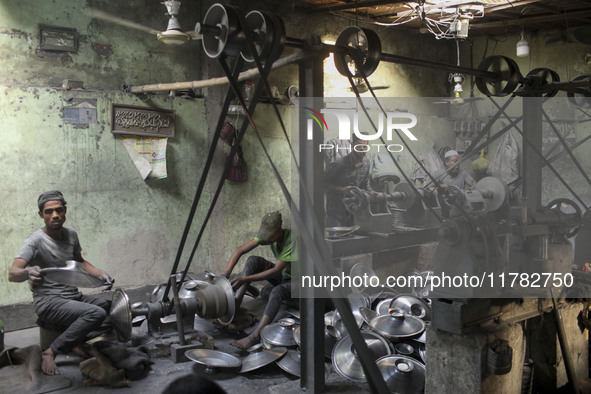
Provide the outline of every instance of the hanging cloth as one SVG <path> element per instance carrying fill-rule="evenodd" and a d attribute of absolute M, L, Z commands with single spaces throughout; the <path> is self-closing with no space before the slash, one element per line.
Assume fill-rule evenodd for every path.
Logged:
<path fill-rule="evenodd" d="M 507 131 L 503 136 L 495 154 L 489 165 L 489 173 L 493 176 L 498 178 L 508 185 L 519 177 L 519 147 L 515 139 L 510 131 Z"/>

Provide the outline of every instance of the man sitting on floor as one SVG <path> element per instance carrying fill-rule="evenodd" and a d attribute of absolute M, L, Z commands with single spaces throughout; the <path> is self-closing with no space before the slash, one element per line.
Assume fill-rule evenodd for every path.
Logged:
<path fill-rule="evenodd" d="M 224 275 L 229 277 L 233 269 L 238 262 L 241 256 L 251 251 L 260 245 L 269 245 L 274 256 L 277 261 L 273 263 L 260 256 L 250 256 L 246 261 L 242 275 L 232 282 L 233 288 L 236 292 L 236 307 L 239 308 L 248 286 L 252 282 L 266 280 L 275 286 L 270 294 L 263 316 L 254 331 L 246 337 L 231 343 L 235 347 L 246 349 L 259 342 L 262 329 L 274 320 L 279 310 L 282 301 L 291 298 L 291 263 L 296 260 L 296 249 L 291 230 L 282 227 L 282 220 L 280 212 L 273 212 L 265 215 L 262 219 L 260 228 L 255 238 L 238 247 L 231 256 L 227 265 Z"/>
<path fill-rule="evenodd" d="M 110 288 L 114 281 L 106 272 L 93 266 L 90 262 L 83 259 L 77 233 L 74 229 L 63 226 L 66 219 L 66 201 L 60 191 L 47 191 L 38 197 L 39 216 L 44 220 L 45 226 L 28 236 L 21 247 L 9 271 L 9 281 L 14 282 L 22 282 L 28 279 L 33 293 L 33 303 L 40 327 L 62 332 L 47 349 L 43 349 L 41 370 L 48 375 L 57 375 L 59 371 L 55 362 L 55 357 L 58 352 L 65 353 L 72 351 L 85 358 L 89 357 L 81 346 L 88 334 L 100 328 L 107 317 L 111 302 L 104 299 L 85 296 L 75 287 L 44 280 L 40 273 L 40 269 L 52 267 L 64 267 L 67 260 L 74 260 L 83 264 L 87 273 L 103 280 Z"/>

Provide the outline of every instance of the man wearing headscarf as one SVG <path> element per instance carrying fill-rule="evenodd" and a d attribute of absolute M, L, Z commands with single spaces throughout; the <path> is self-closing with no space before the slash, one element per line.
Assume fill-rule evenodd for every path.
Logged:
<path fill-rule="evenodd" d="M 456 186 L 460 189 L 469 189 L 474 188 L 475 182 L 472 176 L 466 171 L 460 168 L 458 164 L 459 154 L 456 150 L 448 150 L 444 156 L 445 171 L 441 171 L 435 175 L 436 180 L 443 185 L 452 185 Z"/>
<path fill-rule="evenodd" d="M 99 330 L 106 319 L 110 308 L 110 301 L 100 298 L 88 297 L 79 292 L 78 288 L 44 279 L 41 269 L 66 266 L 66 261 L 73 260 L 82 264 L 87 273 L 103 280 L 107 289 L 111 288 L 114 281 L 105 271 L 97 268 L 81 256 L 81 247 L 75 230 L 64 226 L 67 211 L 66 202 L 61 192 L 55 190 L 42 193 L 38 199 L 39 216 L 44 220 L 45 226 L 28 236 L 23 243 L 9 271 L 9 281 L 14 282 L 28 281 L 33 294 L 33 303 L 40 327 L 55 331 L 62 332 L 47 349 L 43 349 L 41 370 L 48 375 L 60 374 L 54 359 L 56 354 L 73 352 L 83 357 L 88 357 L 81 345 L 93 331 Z"/>

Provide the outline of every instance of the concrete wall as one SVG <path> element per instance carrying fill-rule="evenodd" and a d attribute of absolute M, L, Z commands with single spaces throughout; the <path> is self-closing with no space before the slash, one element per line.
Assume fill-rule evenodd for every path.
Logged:
<path fill-rule="evenodd" d="M 92 17 L 93 12 L 102 11 L 159 30 L 168 22 L 161 3 L 66 0 L 17 2 L 10 0 L 0 0 L 0 116 L 4 140 L 0 147 L 4 176 L 0 181 L 0 190 L 6 214 L 2 216 L 1 266 L 6 274 L 24 238 L 42 225 L 35 205 L 37 196 L 44 190 L 57 188 L 64 192 L 69 208 L 67 225 L 78 229 L 86 258 L 115 277 L 117 285 L 126 288 L 164 282 L 172 266 L 210 143 L 226 87 L 215 87 L 197 91 L 205 97 L 189 100 L 166 94 L 137 95 L 121 92 L 121 86 L 196 80 L 220 76 L 221 70 L 217 60 L 206 58 L 199 42 L 193 41 L 179 47 L 169 47 L 157 41 L 153 35 Z M 246 183 L 226 182 L 220 199 L 193 262 L 192 271 L 221 271 L 234 248 L 254 235 L 264 212 L 281 209 L 289 226 L 289 212 L 256 137 L 250 129 L 243 143 L 249 179 Z M 118 136 L 111 133 L 111 104 L 135 105 L 172 110 L 176 112 L 176 136 L 168 141 L 167 158 L 168 178 L 143 182 Z M 381 96 L 411 97 L 444 95 L 448 93 L 447 75 L 436 70 L 426 70 L 397 65 L 382 64 L 370 80 L 371 84 L 391 87 L 378 91 Z M 425 36 L 395 34 L 380 30 L 384 51 L 448 62 L 450 45 Z M 263 139 L 288 186 L 290 182 L 291 160 L 279 123 L 269 105 L 257 107 L 255 118 Z M 346 19 L 301 16 L 279 9 L 277 13 L 285 19 L 287 35 L 296 37 L 312 32 L 330 40 L 351 23 Z M 75 28 L 80 36 L 78 52 L 55 53 L 39 50 L 38 24 Z M 220 144 L 181 262 L 183 267 L 217 184 L 228 146 Z M 83 128 L 63 122 L 62 109 L 76 99 L 97 99 L 98 122 Z M 6 275 L 0 275 L 0 305 L 30 302 L 30 293 L 26 285 L 8 283 Z M 178 20 L 189 31 L 209 7 L 209 3 L 183 2 Z M 297 67 L 289 66 L 272 74 L 271 83 L 284 92 L 290 84 L 297 84 Z M 61 85 L 64 78 L 84 81 L 84 90 L 62 90 Z M 290 136 L 291 108 L 287 106 L 280 109 Z M 335 81 L 344 79 L 339 76 L 327 76 L 327 93 Z M 242 121 L 229 116 L 231 124 Z"/>

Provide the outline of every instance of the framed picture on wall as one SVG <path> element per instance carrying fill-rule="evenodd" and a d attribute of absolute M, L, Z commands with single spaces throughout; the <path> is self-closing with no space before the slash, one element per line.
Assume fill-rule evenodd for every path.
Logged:
<path fill-rule="evenodd" d="M 146 136 L 168 138 L 173 138 L 175 134 L 175 114 L 173 110 L 155 109 L 145 107 L 115 104 L 112 104 L 112 113 L 111 132 L 115 134 L 120 134 Z"/>
<path fill-rule="evenodd" d="M 65 52 L 77 52 L 78 48 L 78 39 L 77 30 L 73 28 L 58 27 L 40 24 L 39 27 L 39 38 L 40 42 L 39 47 L 41 50 Z"/>

